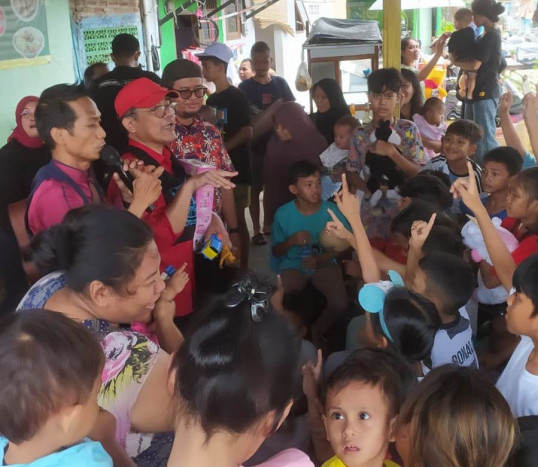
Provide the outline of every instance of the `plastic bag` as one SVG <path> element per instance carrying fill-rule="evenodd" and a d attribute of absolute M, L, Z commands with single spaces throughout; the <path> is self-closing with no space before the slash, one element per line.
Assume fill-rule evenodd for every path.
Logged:
<path fill-rule="evenodd" d="M 303 60 L 298 69 L 295 82 L 296 89 L 301 92 L 308 91 L 312 86 L 312 79 L 308 71 L 307 65 Z"/>

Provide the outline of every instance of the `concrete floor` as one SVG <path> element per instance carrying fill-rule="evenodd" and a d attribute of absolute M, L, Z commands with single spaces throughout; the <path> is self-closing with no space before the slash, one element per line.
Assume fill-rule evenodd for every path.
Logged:
<path fill-rule="evenodd" d="M 271 270 L 269 264 L 270 250 L 270 237 L 266 237 L 269 242 L 267 245 L 262 246 L 250 244 L 249 268 L 257 274 L 259 278 L 263 278 L 272 281 L 275 279 L 275 275 Z M 248 209 L 246 211 L 246 219 L 251 239 L 253 234 L 252 223 Z M 261 217 L 263 220 L 263 193 L 260 202 Z"/>

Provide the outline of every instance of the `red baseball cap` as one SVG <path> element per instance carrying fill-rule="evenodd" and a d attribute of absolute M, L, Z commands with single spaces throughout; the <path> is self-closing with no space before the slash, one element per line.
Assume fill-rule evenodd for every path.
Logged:
<path fill-rule="evenodd" d="M 176 98 L 180 96 L 176 91 L 167 89 L 147 78 L 143 77 L 134 80 L 124 86 L 118 94 L 115 100 L 115 109 L 118 117 L 123 117 L 131 108 L 150 108 L 155 106 L 166 97 Z"/>

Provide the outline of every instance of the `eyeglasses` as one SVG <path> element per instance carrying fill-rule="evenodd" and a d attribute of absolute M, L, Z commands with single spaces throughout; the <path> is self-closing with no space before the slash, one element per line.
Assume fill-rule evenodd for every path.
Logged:
<path fill-rule="evenodd" d="M 28 109 L 24 109 L 20 114 L 20 115 L 22 118 L 26 118 L 33 117 L 35 112 Z"/>
<path fill-rule="evenodd" d="M 153 114 L 156 118 L 164 118 L 170 109 L 174 114 L 177 103 L 173 102 L 166 101 L 164 104 L 160 104 L 153 107 L 147 109 L 139 108 L 133 109 L 125 114 L 124 117 L 129 117 L 136 113 L 136 111 L 146 111 Z"/>
<path fill-rule="evenodd" d="M 203 87 L 199 87 L 192 89 L 177 89 L 173 88 L 180 96 L 182 100 L 188 100 L 194 93 L 195 97 L 199 98 L 203 97 L 206 93 L 207 92 L 207 88 L 202 86 Z"/>

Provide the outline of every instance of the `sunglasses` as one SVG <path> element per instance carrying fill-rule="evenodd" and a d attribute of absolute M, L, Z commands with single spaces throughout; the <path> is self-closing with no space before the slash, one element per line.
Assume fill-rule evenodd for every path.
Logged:
<path fill-rule="evenodd" d="M 199 87 L 192 89 L 177 89 L 173 88 L 174 92 L 175 90 L 183 100 L 188 100 L 194 93 L 195 97 L 199 98 L 203 97 L 206 93 L 207 92 L 207 88 L 202 86 L 203 87 Z"/>

